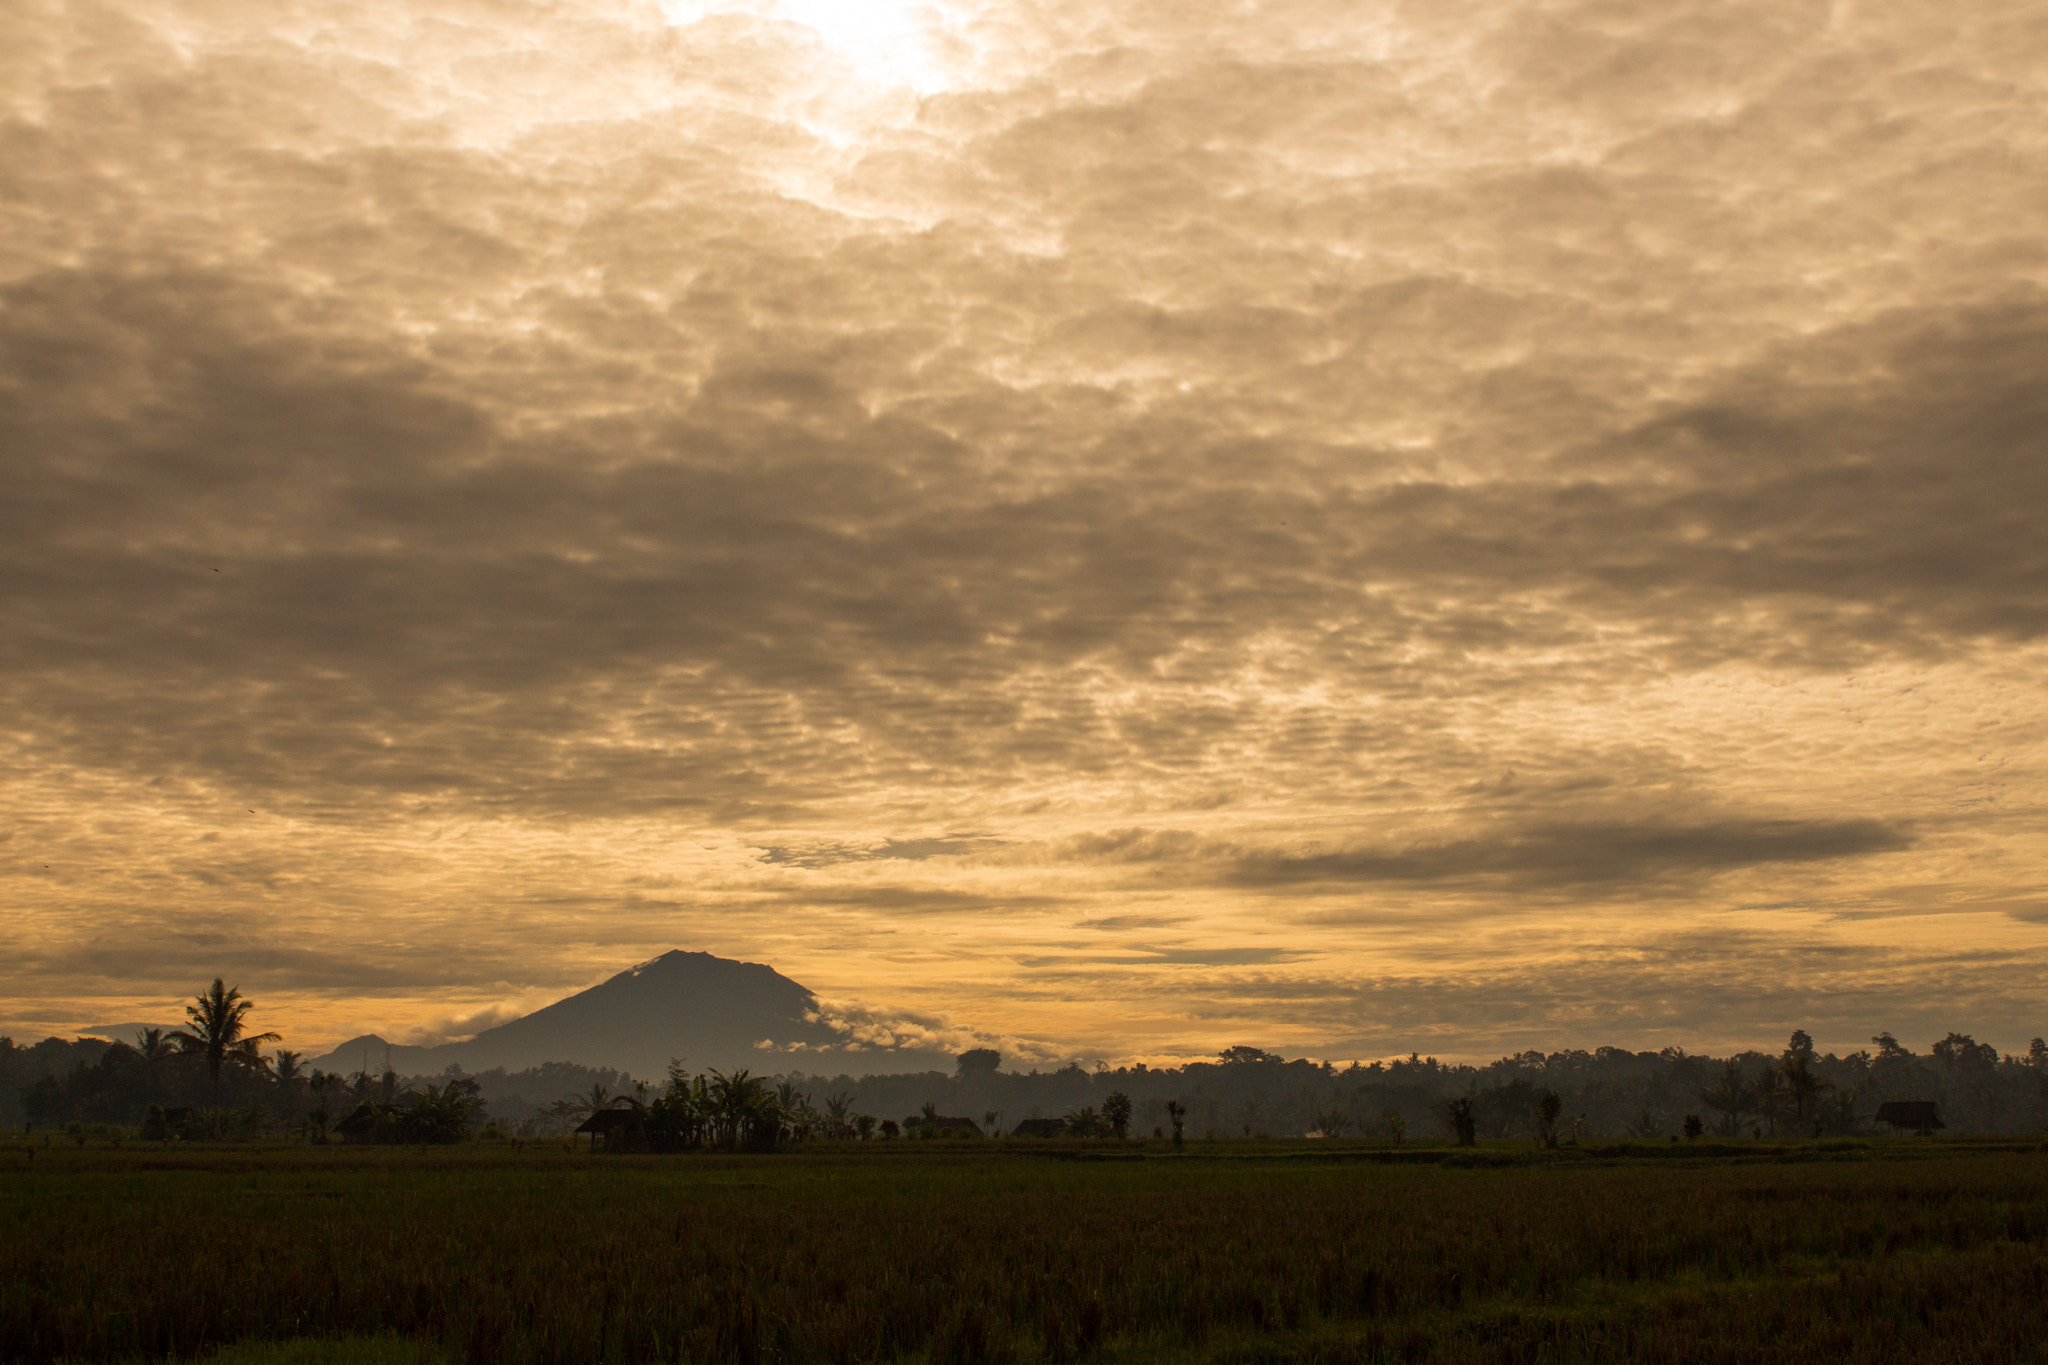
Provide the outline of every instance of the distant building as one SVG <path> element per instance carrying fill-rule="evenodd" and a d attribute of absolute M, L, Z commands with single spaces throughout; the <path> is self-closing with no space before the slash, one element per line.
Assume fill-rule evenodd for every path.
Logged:
<path fill-rule="evenodd" d="M 1043 1138 L 1055 1138 L 1063 1135 L 1066 1129 L 1065 1120 L 1060 1118 L 1028 1118 L 1018 1123 L 1012 1133 L 1012 1137 Z"/>
<path fill-rule="evenodd" d="M 573 1131 L 590 1135 L 593 1151 L 616 1152 L 642 1152 L 651 1150 L 645 1112 L 637 1106 L 605 1108 L 593 1112 Z"/>
<path fill-rule="evenodd" d="M 1876 1122 L 1889 1125 L 1896 1131 L 1910 1131 L 1923 1136 L 1945 1127 L 1938 1115 L 1936 1102 L 1930 1101 L 1886 1101 L 1879 1106 L 1874 1117 Z"/>
<path fill-rule="evenodd" d="M 978 1137 L 983 1136 L 980 1126 L 969 1117 L 936 1115 L 928 1119 L 921 1119 L 921 1126 L 934 1129 L 940 1137 Z"/>

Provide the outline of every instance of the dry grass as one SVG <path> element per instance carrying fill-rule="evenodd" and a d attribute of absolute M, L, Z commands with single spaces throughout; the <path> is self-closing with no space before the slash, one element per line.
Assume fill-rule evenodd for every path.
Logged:
<path fill-rule="evenodd" d="M 756 1158 L 597 1158 L 550 1149 L 120 1151 L 0 1154 L 0 1360 L 195 1359 L 244 1342 L 222 1362 L 386 1360 L 372 1349 L 483 1362 L 1172 1360 L 1259 1361 L 2038 1361 L 2048 1317 L 2048 1155 L 2014 1144 L 1758 1149 L 1674 1159 L 1666 1152 L 1482 1153 L 1473 1164 L 1390 1162 L 1320 1144 L 1238 1144 L 1188 1155 L 1068 1150 L 1067 1158 L 940 1144 Z"/>

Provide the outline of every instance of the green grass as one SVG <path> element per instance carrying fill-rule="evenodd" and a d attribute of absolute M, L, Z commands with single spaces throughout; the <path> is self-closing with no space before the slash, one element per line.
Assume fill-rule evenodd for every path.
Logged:
<path fill-rule="evenodd" d="M 2040 1359 L 2048 1311 L 2048 1159 L 2035 1140 L 1648 1147 L 1401 1149 L 1300 1142 L 1197 1144 L 1176 1158 L 1161 1145 L 908 1144 L 763 1157 L 598 1158 L 559 1149 L 55 1148 L 28 1160 L 0 1143 L 0 1359 L 261 1362 L 904 1361 L 2016 1361 Z"/>

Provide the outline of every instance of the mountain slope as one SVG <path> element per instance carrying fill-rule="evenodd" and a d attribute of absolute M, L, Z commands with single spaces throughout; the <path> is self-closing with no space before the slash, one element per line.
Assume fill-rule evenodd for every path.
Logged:
<path fill-rule="evenodd" d="M 708 953 L 674 950 L 631 968 L 593 987 L 463 1041 L 429 1048 L 391 1047 L 392 1066 L 404 1074 L 424 1074 L 455 1064 L 474 1072 L 500 1067 L 515 1071 L 554 1061 L 621 1068 L 643 1079 L 660 1080 L 671 1058 L 680 1058 L 689 1069 L 816 1070 L 833 1069 L 892 1070 L 946 1063 L 935 1055 L 855 1053 L 838 1046 L 843 1041 L 830 1028 L 811 1019 L 818 1003 L 812 991 L 765 965 L 720 958 Z M 359 1037 L 312 1064 L 351 1073 L 368 1053 L 373 1068 L 382 1064 L 382 1040 Z"/>
<path fill-rule="evenodd" d="M 836 1040 L 830 1030 L 804 1019 L 817 1006 L 814 993 L 765 965 L 676 950 L 629 969 L 592 988 L 457 1044 L 466 1069 L 521 1068 L 553 1060 L 621 1067 L 640 1077 L 660 1077 L 672 1057 L 681 1057 L 693 1070 L 761 1064 L 757 1043 L 828 1045 Z"/>

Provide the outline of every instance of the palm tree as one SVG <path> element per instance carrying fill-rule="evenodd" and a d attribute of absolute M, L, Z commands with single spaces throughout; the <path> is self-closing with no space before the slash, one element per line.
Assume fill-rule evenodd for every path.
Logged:
<path fill-rule="evenodd" d="M 144 1073 L 145 1102 L 155 1102 L 158 1091 L 158 1075 L 162 1068 L 176 1052 L 175 1045 L 165 1036 L 163 1028 L 144 1028 L 137 1036 L 137 1053 Z"/>
<path fill-rule="evenodd" d="M 782 1113 L 764 1080 L 751 1077 L 744 1068 L 728 1075 L 713 1069 L 709 1073 L 712 1078 L 709 1088 L 713 1119 L 720 1137 L 729 1149 L 744 1146 L 771 1151 L 781 1126 Z"/>
<path fill-rule="evenodd" d="M 1729 1136 L 1735 1136 L 1738 1131 L 1740 1116 L 1749 1110 L 1752 1093 L 1743 1078 L 1739 1063 L 1731 1058 L 1716 1075 L 1713 1085 L 1699 1092 L 1699 1097 L 1709 1107 L 1726 1115 L 1725 1128 Z"/>
<path fill-rule="evenodd" d="M 277 1041 L 280 1035 L 272 1032 L 250 1035 L 244 1033 L 246 1017 L 254 1003 L 243 998 L 238 988 L 228 988 L 218 976 L 208 989 L 195 998 L 195 1003 L 186 1007 L 189 1032 L 173 1035 L 179 1046 L 188 1052 L 205 1055 L 211 1076 L 213 1096 L 214 1134 L 217 1141 L 221 1136 L 220 1073 L 224 1063 L 247 1048 L 264 1042 Z"/>
<path fill-rule="evenodd" d="M 340 1074 L 332 1074 L 315 1068 L 307 1081 L 307 1087 L 317 1102 L 308 1117 L 316 1132 L 318 1141 L 325 1142 L 330 1117 L 327 1096 L 329 1089 L 340 1088 L 344 1083 Z"/>
<path fill-rule="evenodd" d="M 607 1108 L 611 1101 L 608 1089 L 602 1082 L 593 1083 L 588 1094 L 579 1094 L 566 1103 L 566 1111 L 570 1116 L 586 1117 Z"/>
<path fill-rule="evenodd" d="M 1783 1087 L 1793 1104 L 1795 1113 L 1801 1127 L 1805 1128 L 1810 1122 L 1814 1123 L 1818 1137 L 1817 1102 L 1820 1091 L 1832 1088 L 1830 1083 L 1813 1072 L 1809 1065 L 1810 1053 L 1788 1052 L 1781 1066 Z"/>
<path fill-rule="evenodd" d="M 1751 1100 L 1754 1110 L 1767 1126 L 1771 1135 L 1775 1137 L 1785 1113 L 1785 1103 L 1788 1096 L 1787 1086 L 1777 1066 L 1767 1065 L 1751 1086 Z"/>
<path fill-rule="evenodd" d="M 267 1039 L 250 1037 L 241 1039 L 230 1049 L 229 1060 L 253 1073 L 260 1078 L 274 1079 L 274 1062 L 262 1054 L 260 1043 Z M 271 1040 L 275 1039 L 275 1034 L 266 1036 Z"/>
<path fill-rule="evenodd" d="M 1476 1126 L 1477 1120 L 1473 1098 L 1469 1095 L 1454 1097 L 1445 1102 L 1443 1110 L 1444 1120 L 1451 1129 L 1458 1146 L 1476 1146 Z"/>
<path fill-rule="evenodd" d="M 279 1049 L 273 1055 L 273 1073 L 283 1101 L 285 1119 L 288 1125 L 296 1118 L 298 1096 L 305 1083 L 305 1076 L 302 1066 L 302 1053 L 290 1050 Z"/>
<path fill-rule="evenodd" d="M 851 1106 L 854 1095 L 850 1092 L 828 1095 L 826 1114 L 829 1136 L 836 1138 L 844 1138 L 852 1131 L 851 1118 Z"/>

